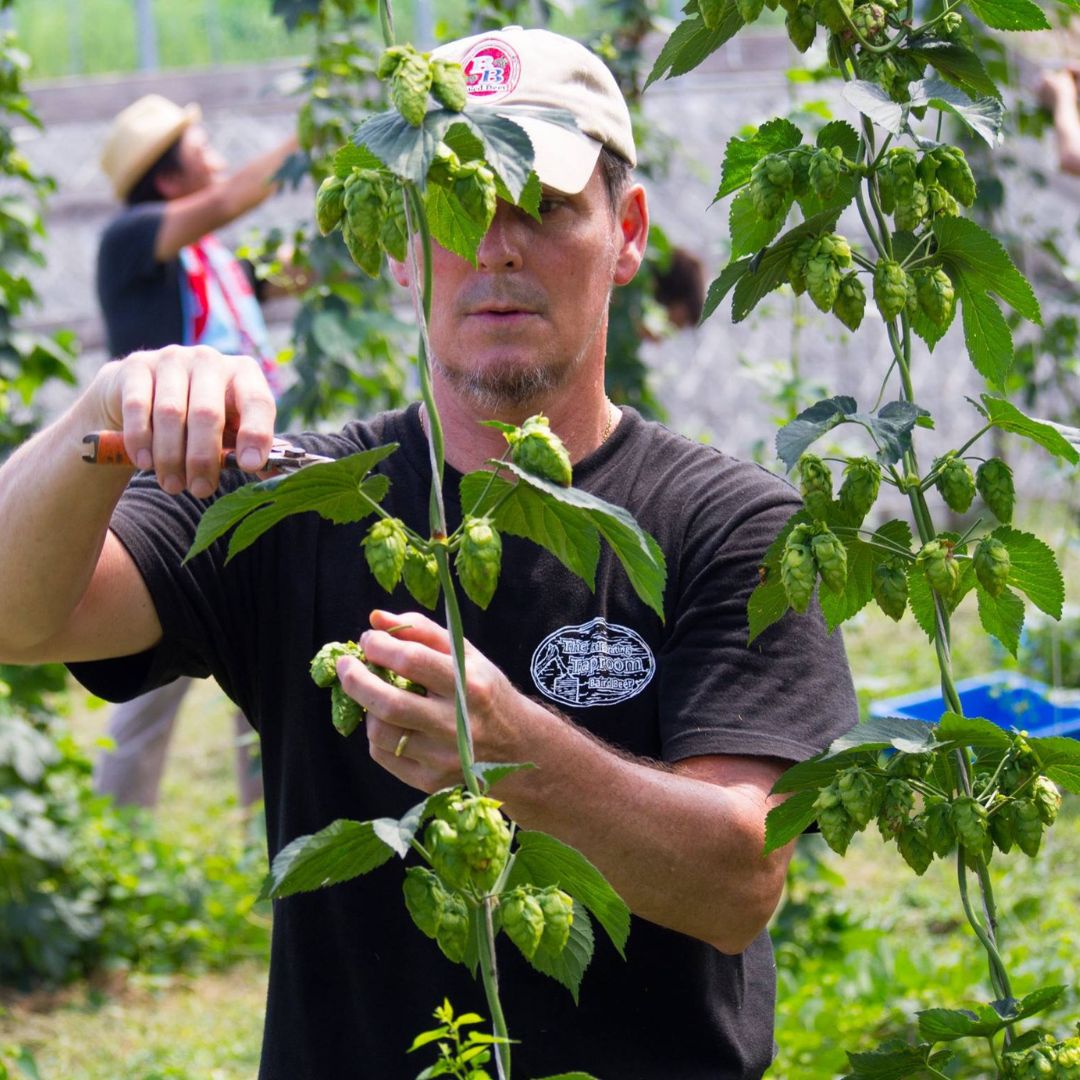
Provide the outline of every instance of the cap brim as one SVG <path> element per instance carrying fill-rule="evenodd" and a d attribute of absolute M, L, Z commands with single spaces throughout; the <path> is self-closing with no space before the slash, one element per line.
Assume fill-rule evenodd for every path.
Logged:
<path fill-rule="evenodd" d="M 588 183 L 598 161 L 603 144 L 578 130 L 547 123 L 531 117 L 515 117 L 510 110 L 506 110 L 509 117 L 526 131 L 534 148 L 534 169 L 543 185 L 564 194 L 576 194 L 582 191 Z"/>

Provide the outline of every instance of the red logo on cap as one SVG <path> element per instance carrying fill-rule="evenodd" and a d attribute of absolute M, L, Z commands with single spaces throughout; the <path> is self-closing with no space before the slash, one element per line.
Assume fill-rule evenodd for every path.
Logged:
<path fill-rule="evenodd" d="M 517 87 L 521 72 L 521 62 L 516 52 L 501 41 L 493 38 L 481 41 L 468 53 L 461 64 L 465 76 L 467 93 L 472 99 L 489 100 L 509 94 Z"/>

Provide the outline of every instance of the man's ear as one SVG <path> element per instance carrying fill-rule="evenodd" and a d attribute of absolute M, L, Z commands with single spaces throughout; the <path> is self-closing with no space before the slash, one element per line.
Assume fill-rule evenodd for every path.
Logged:
<path fill-rule="evenodd" d="M 625 285 L 634 278 L 644 258 L 648 238 L 649 218 L 646 195 L 643 186 L 634 183 L 622 196 L 617 217 L 617 227 L 619 231 L 619 247 L 613 277 L 614 285 Z"/>

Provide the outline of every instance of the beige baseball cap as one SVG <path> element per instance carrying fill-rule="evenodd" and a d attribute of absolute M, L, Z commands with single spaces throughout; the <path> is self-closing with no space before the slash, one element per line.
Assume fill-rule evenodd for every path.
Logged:
<path fill-rule="evenodd" d="M 182 108 L 161 95 L 149 94 L 129 105 L 114 118 L 107 134 L 101 158 L 102 169 L 109 178 L 118 199 L 123 200 L 134 186 L 165 151 L 186 129 L 201 120 L 201 111 L 198 105 L 190 104 Z"/>
<path fill-rule="evenodd" d="M 588 181 L 604 146 L 632 165 L 637 164 L 629 109 L 612 73 L 594 53 L 572 39 L 544 30 L 512 26 L 447 43 L 434 51 L 431 56 L 460 63 L 465 73 L 469 108 L 490 107 L 505 113 L 526 131 L 534 147 L 534 168 L 543 184 L 570 195 L 581 191 Z M 528 116 L 514 116 L 515 109 L 526 107 L 561 108 L 571 112 L 580 130 L 574 130 Z"/>

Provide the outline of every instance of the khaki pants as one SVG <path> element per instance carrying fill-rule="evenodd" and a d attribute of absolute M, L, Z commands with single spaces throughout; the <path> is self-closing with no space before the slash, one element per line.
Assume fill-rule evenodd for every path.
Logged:
<path fill-rule="evenodd" d="M 189 677 L 181 679 L 115 707 L 109 721 L 108 733 L 115 743 L 115 749 L 102 752 L 94 769 L 94 788 L 97 793 L 112 795 L 117 804 L 153 808 L 156 804 L 168 746 L 179 709 L 185 695 L 194 682 Z M 234 717 L 236 740 L 236 765 L 240 803 L 247 807 L 262 797 L 262 785 L 257 752 L 249 737 L 252 730 L 241 712 L 237 711 Z"/>

